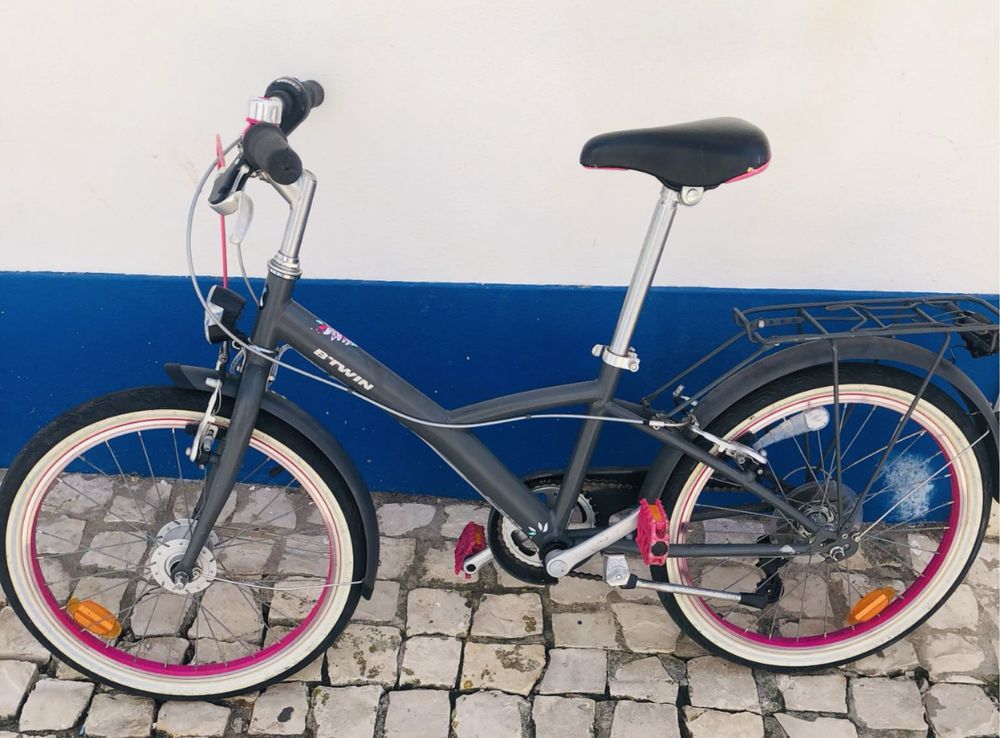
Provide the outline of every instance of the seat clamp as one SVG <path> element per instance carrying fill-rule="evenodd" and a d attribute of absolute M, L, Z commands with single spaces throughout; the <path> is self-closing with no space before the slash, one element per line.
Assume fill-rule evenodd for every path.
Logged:
<path fill-rule="evenodd" d="M 702 199 L 704 191 L 704 188 L 700 187 L 689 187 L 685 186 L 681 189 L 679 198 L 682 205 L 693 206 L 699 203 Z"/>
<path fill-rule="evenodd" d="M 638 372 L 640 361 L 634 348 L 629 348 L 627 355 L 623 356 L 612 352 L 607 345 L 597 344 L 592 348 L 592 355 L 596 357 L 600 357 L 602 361 L 608 365 L 634 372 Z"/>

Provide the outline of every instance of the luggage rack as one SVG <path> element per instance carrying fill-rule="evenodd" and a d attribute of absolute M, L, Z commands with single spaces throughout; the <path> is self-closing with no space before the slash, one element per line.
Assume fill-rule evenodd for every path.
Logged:
<path fill-rule="evenodd" d="M 953 295 L 904 298 L 883 298 L 773 305 L 733 310 L 734 320 L 741 330 L 641 399 L 641 404 L 649 410 L 655 399 L 672 387 L 675 407 L 662 414 L 666 417 L 677 416 L 694 408 L 710 391 L 742 369 L 783 345 L 827 340 L 833 347 L 840 341 L 863 337 L 895 337 L 925 334 L 957 334 L 973 358 L 998 354 L 1000 309 L 986 299 L 970 295 Z M 757 348 L 720 376 L 690 395 L 684 395 L 684 386 L 679 382 L 743 339 L 749 340 Z M 947 335 L 937 356 L 939 362 L 951 340 Z"/>
<path fill-rule="evenodd" d="M 985 355 L 996 352 L 999 309 L 983 298 L 967 295 L 903 298 L 886 298 L 764 306 L 746 309 L 733 308 L 735 322 L 744 330 L 747 338 L 756 344 L 770 346 L 820 340 L 843 339 L 859 336 L 896 336 L 905 334 L 954 333 L 970 334 L 978 339 L 973 341 Z"/>

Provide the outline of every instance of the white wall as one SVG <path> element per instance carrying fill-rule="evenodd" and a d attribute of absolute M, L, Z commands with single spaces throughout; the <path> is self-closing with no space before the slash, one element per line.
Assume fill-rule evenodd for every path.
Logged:
<path fill-rule="evenodd" d="M 748 118 L 768 132 L 775 158 L 767 174 L 714 192 L 698 208 L 682 212 L 658 283 L 723 286 L 998 291 L 998 6 L 995 0 L 936 0 L 695 2 L 352 1 L 164 3 L 21 2 L 0 5 L 0 70 L 4 80 L 0 132 L 0 269 L 183 274 L 182 234 L 185 206 L 197 174 L 209 160 L 216 130 L 231 138 L 241 129 L 246 99 L 282 73 L 319 79 L 328 99 L 292 140 L 321 183 L 304 254 L 308 277 L 619 285 L 626 281 L 659 186 L 645 174 L 586 171 L 576 163 L 580 147 L 594 133 L 726 114 Z M 281 231 L 276 196 L 258 187 L 257 206 L 264 216 L 247 243 L 256 272 Z M 204 271 L 216 268 L 217 235 L 207 215 L 201 229 Z"/>

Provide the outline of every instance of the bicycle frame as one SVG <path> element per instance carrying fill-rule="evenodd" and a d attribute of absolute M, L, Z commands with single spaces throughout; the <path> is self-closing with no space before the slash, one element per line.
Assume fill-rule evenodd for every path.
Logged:
<path fill-rule="evenodd" d="M 680 198 L 664 186 L 658 201 L 609 346 L 594 348 L 603 360 L 596 380 L 535 389 L 483 401 L 448 411 L 291 298 L 299 274 L 298 253 L 317 180 L 307 171 L 294 186 L 273 185 L 292 207 L 281 248 L 269 262 L 266 294 L 251 340 L 256 349 L 271 353 L 284 343 L 354 392 L 425 423 L 396 418 L 426 443 L 476 491 L 531 536 L 541 551 L 594 534 L 592 530 L 566 530 L 604 421 L 601 416 L 635 421 L 633 427 L 711 467 L 815 535 L 820 529 L 817 523 L 745 473 L 685 438 L 679 430 L 649 425 L 652 415 L 640 405 L 614 399 L 622 368 L 638 368 L 638 359 L 629 344 L 665 244 Z M 501 420 L 539 411 L 586 404 L 589 419 L 583 421 L 559 491 L 551 508 L 533 494 L 470 430 L 445 426 Z M 244 456 L 272 365 L 266 357 L 249 351 L 221 455 L 209 473 L 199 510 L 200 520 L 179 571 L 189 572 L 230 492 Z M 679 544 L 669 547 L 671 557 L 720 556 L 757 557 L 809 553 L 819 549 L 820 543 L 790 546 L 763 544 Z M 617 542 L 611 539 L 602 545 L 603 549 Z"/>

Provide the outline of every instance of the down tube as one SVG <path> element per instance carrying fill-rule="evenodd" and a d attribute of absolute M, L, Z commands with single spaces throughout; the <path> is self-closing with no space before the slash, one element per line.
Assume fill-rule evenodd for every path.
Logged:
<path fill-rule="evenodd" d="M 450 422 L 447 411 L 376 359 L 297 303 L 289 302 L 284 309 L 279 327 L 280 338 L 328 374 L 361 394 L 408 415 L 441 423 Z M 480 494 L 524 529 L 532 528 L 540 532 L 536 539 L 541 545 L 556 534 L 549 509 L 469 431 L 438 428 L 396 418 L 422 439 Z"/>

